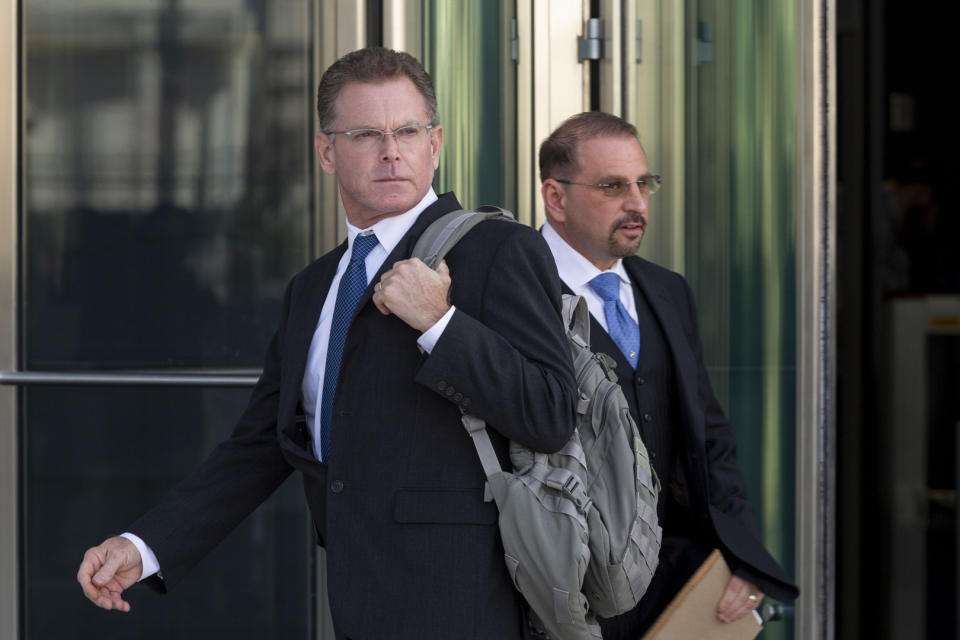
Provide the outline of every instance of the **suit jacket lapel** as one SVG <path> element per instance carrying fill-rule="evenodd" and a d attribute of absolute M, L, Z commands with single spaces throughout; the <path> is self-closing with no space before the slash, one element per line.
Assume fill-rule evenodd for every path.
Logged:
<path fill-rule="evenodd" d="M 625 258 L 624 264 L 633 281 L 642 292 L 659 321 L 674 359 L 677 387 L 680 393 L 682 411 L 690 425 L 702 424 L 689 413 L 698 406 L 697 397 L 698 372 L 693 351 L 684 333 L 684 322 L 678 315 L 666 292 L 659 283 L 655 281 L 655 275 L 645 268 L 646 264 L 642 258 Z M 699 437 L 703 437 L 702 431 Z"/>
<path fill-rule="evenodd" d="M 299 397 L 299 384 L 302 379 L 311 342 L 313 338 L 321 311 L 341 258 L 347 249 L 347 244 L 345 240 L 338 247 L 321 257 L 313 269 L 307 268 L 305 281 L 300 290 L 293 292 L 288 329 L 285 337 L 284 356 L 290 367 L 288 371 L 293 374 L 290 379 L 297 381 L 295 397 Z"/>

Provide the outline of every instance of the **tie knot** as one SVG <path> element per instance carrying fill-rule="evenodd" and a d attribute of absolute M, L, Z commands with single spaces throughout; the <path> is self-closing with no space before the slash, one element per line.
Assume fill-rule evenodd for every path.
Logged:
<path fill-rule="evenodd" d="M 364 235 L 359 235 L 354 238 L 352 253 L 350 260 L 351 263 L 359 261 L 363 261 L 373 248 L 379 243 L 375 233 Z"/>
<path fill-rule="evenodd" d="M 618 275 L 614 273 L 609 272 L 602 273 L 592 279 L 589 283 L 592 289 L 606 302 L 615 302 L 619 301 L 619 295 L 620 279 Z"/>

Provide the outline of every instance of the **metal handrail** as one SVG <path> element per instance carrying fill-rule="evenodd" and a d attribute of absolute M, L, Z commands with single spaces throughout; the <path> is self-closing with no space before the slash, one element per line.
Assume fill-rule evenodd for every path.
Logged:
<path fill-rule="evenodd" d="M 259 377 L 259 371 L 231 374 L 219 372 L 201 373 L 184 373 L 136 371 L 132 372 L 56 372 L 0 371 L 0 385 L 19 386 L 44 385 L 91 386 L 176 386 L 251 387 L 255 385 Z"/>

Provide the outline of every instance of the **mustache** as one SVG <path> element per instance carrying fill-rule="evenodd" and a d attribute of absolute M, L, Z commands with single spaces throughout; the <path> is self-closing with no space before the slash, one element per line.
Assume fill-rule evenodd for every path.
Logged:
<path fill-rule="evenodd" d="M 611 232 L 614 231 L 624 224 L 635 224 L 640 225 L 642 231 L 645 232 L 648 224 L 647 220 L 639 213 L 637 214 L 631 214 L 623 216 L 614 221 L 614 222 L 611 226 Z"/>

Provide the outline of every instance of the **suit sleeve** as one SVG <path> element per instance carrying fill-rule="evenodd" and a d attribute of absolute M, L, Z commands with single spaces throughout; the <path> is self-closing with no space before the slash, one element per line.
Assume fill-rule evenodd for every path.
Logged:
<path fill-rule="evenodd" d="M 417 381 L 459 405 L 462 410 L 484 419 L 488 425 L 507 437 L 538 451 L 551 452 L 560 449 L 572 434 L 575 423 L 575 387 L 569 350 L 562 324 L 560 309 L 560 282 L 552 255 L 539 233 L 523 225 L 507 223 L 484 223 L 510 225 L 510 232 L 492 249 L 486 272 L 475 285 L 480 290 L 468 292 L 478 304 L 459 305 L 450 322 L 417 374 Z M 455 305 L 458 287 L 466 286 L 458 277 L 458 262 L 448 259 L 451 269 Z M 464 248 L 460 255 L 471 251 L 466 237 L 461 244 Z"/>
<path fill-rule="evenodd" d="M 245 410 L 229 438 L 219 444 L 205 461 L 165 497 L 162 501 L 133 524 L 128 530 L 142 538 L 151 548 L 158 558 L 163 580 L 152 578 L 147 584 L 164 592 L 179 582 L 189 570 L 259 505 L 269 497 L 293 471 L 282 456 L 276 437 L 277 408 L 280 382 L 280 354 L 282 350 L 283 320 L 281 325 L 269 344 L 264 369 Z M 289 286 L 285 297 L 283 319 L 287 314 L 291 290 Z"/>

